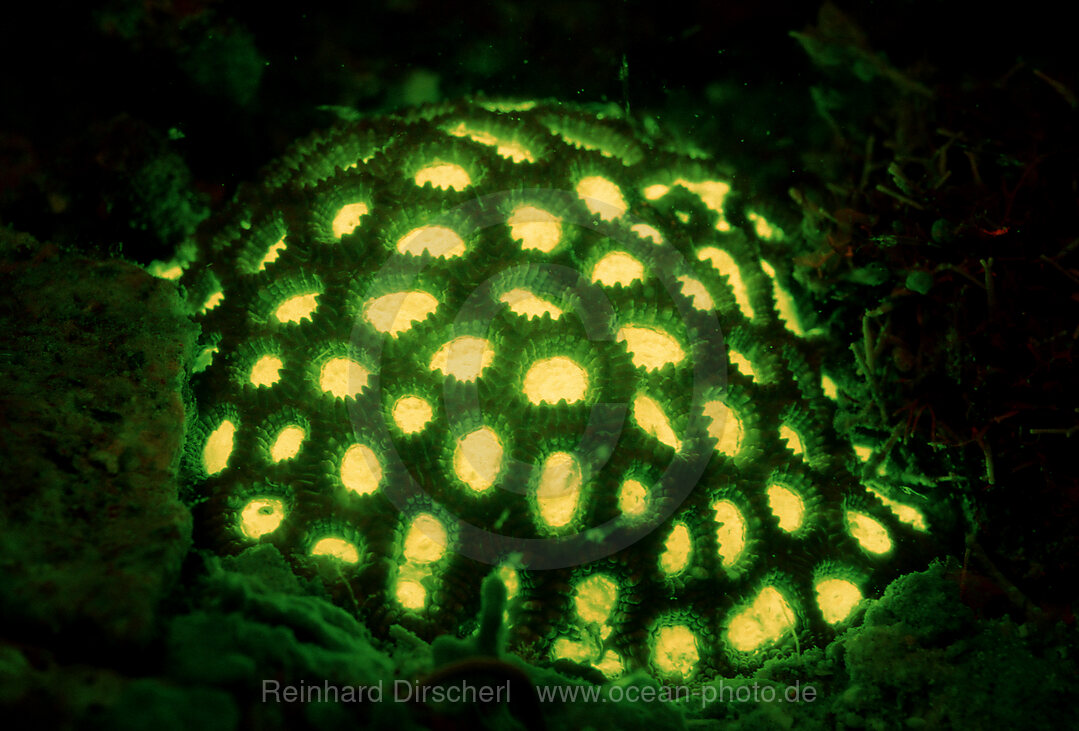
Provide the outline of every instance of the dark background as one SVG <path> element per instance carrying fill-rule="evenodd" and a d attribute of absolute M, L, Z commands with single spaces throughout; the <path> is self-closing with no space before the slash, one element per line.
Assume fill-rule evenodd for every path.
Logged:
<path fill-rule="evenodd" d="M 333 122 L 341 108 L 376 113 L 413 103 L 454 98 L 478 92 L 579 102 L 629 102 L 632 112 L 674 121 L 705 146 L 737 145 L 764 157 L 783 155 L 797 163 L 820 123 L 808 90 L 822 76 L 790 33 L 814 24 L 819 6 L 810 2 L 751 2 L 619 3 L 545 2 L 459 3 L 428 0 L 302 4 L 200 0 L 116 0 L 105 3 L 19 4 L 0 25 L 0 222 L 41 238 L 147 261 L 164 255 L 189 232 L 207 207 L 218 205 L 298 136 Z M 987 12 L 983 3 L 913 1 L 840 3 L 874 48 L 896 68 L 909 69 L 948 94 L 1002 77 L 1018 63 L 1046 69 L 1050 76 L 1073 74 L 1071 25 L 1048 3 L 1022 3 L 1008 14 Z"/>

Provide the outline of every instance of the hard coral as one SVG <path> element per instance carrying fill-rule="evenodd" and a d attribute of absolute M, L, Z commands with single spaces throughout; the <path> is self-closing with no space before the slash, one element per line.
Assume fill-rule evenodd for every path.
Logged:
<path fill-rule="evenodd" d="M 479 100 L 357 122 L 300 143 L 204 231 L 197 259 L 181 278 L 204 331 L 204 371 L 196 381 L 202 412 L 188 442 L 187 467 L 200 495 L 201 540 L 230 553 L 257 542 L 272 542 L 381 634 L 397 623 L 427 637 L 469 632 L 483 577 L 494 570 L 506 582 L 511 646 L 525 656 L 573 661 L 613 676 L 641 667 L 668 681 L 694 681 L 758 663 L 769 652 L 827 640 L 901 563 L 895 555 L 917 556 L 928 516 L 901 502 L 885 475 L 864 471 L 854 448 L 832 430 L 833 407 L 847 367 L 825 356 L 827 344 L 798 307 L 785 234 L 765 217 L 773 211 L 737 194 L 716 164 L 659 139 L 643 139 L 615 115 L 558 105 Z"/>

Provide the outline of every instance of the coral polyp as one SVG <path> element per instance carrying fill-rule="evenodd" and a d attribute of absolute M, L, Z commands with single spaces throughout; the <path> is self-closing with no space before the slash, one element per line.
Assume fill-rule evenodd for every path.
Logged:
<path fill-rule="evenodd" d="M 615 116 L 555 104 L 472 101 L 357 122 L 302 141 L 203 231 L 200 247 L 181 280 L 203 329 L 204 369 L 195 379 L 200 414 L 188 441 L 186 468 L 200 496 L 201 541 L 231 553 L 260 542 L 271 542 L 382 635 L 395 623 L 426 637 L 472 629 L 483 577 L 494 571 L 507 583 L 510 646 L 528 657 L 581 663 L 611 677 L 641 667 L 671 681 L 693 682 L 757 663 L 769 653 L 825 640 L 895 571 L 906 543 L 927 527 L 924 514 L 863 476 L 852 446 L 832 429 L 836 379 L 792 281 L 788 245 L 795 234 L 737 189 L 734 177 L 667 140 L 642 137 Z M 917 514 L 917 529 L 895 517 Z"/>

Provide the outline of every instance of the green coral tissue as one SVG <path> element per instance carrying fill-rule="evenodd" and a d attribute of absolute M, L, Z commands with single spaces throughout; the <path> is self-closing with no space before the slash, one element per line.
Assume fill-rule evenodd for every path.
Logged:
<path fill-rule="evenodd" d="M 505 630 L 509 649 L 532 661 L 574 663 L 613 679 L 642 670 L 665 682 L 699 682 L 760 665 L 768 656 L 828 641 L 886 581 L 921 557 L 932 528 L 927 510 L 863 469 L 868 449 L 836 433 L 832 425 L 844 366 L 832 362 L 792 277 L 791 226 L 737 188 L 735 176 L 698 152 L 638 132 L 617 115 L 546 103 L 476 100 L 353 122 L 298 144 L 205 229 L 196 253 L 162 275 L 180 279 L 202 329 L 197 421 L 187 439 L 186 471 L 198 495 L 198 540 L 227 555 L 259 543 L 275 545 L 302 575 L 322 580 L 335 601 L 383 637 L 397 624 L 427 639 L 476 631 L 482 580 L 493 572 L 506 585 Z"/>

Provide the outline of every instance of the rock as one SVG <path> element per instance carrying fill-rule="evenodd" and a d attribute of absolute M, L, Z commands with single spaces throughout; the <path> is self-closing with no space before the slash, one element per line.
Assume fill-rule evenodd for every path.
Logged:
<path fill-rule="evenodd" d="M 62 252 L 56 247 L 0 230 L 0 329 L 4 343 L 0 369 L 0 440 L 5 458 L 0 468 L 0 607 L 11 635 L 57 634 L 88 647 L 148 640 L 154 627 L 156 607 L 174 582 L 190 542 L 191 514 L 179 500 L 175 471 L 183 439 L 185 410 L 180 388 L 197 329 L 182 316 L 175 286 L 123 261 L 97 261 Z"/>

